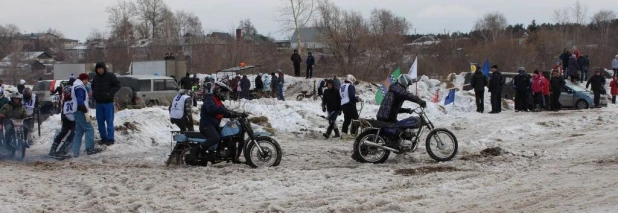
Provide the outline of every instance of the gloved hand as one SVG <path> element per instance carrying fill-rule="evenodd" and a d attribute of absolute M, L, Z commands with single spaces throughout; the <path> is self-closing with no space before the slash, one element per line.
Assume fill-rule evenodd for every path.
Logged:
<path fill-rule="evenodd" d="M 78 110 L 84 113 L 87 113 L 88 111 L 88 109 L 84 106 L 86 105 L 80 105 L 79 107 L 78 105 Z"/>
<path fill-rule="evenodd" d="M 400 111 L 400 113 L 408 113 L 408 114 L 412 113 L 413 110 L 409 108 L 401 108 Z"/>
<path fill-rule="evenodd" d="M 426 108 L 427 104 L 425 101 L 421 100 L 418 104 L 423 108 Z"/>
<path fill-rule="evenodd" d="M 326 112 L 326 107 L 323 106 L 322 109 L 323 112 Z"/>

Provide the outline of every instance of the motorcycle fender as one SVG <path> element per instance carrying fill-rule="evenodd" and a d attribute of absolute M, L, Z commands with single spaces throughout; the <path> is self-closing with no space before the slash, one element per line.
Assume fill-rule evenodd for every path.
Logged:
<path fill-rule="evenodd" d="M 254 132 L 254 135 L 257 137 L 264 136 L 262 137 L 267 137 L 271 136 L 271 134 L 267 132 Z"/>

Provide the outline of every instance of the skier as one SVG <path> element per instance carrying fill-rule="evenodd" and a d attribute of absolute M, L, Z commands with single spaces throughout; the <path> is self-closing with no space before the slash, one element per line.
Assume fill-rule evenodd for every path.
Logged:
<path fill-rule="evenodd" d="M 226 96 L 231 90 L 228 86 L 220 82 L 216 82 L 213 94 L 208 95 L 205 99 L 200 112 L 199 132 L 207 138 L 206 141 L 191 149 L 190 154 L 195 158 L 197 158 L 199 154 L 208 150 L 208 154 L 213 154 L 216 148 L 216 145 L 220 142 L 219 127 L 222 118 L 230 118 L 234 114 L 227 110 L 223 104 Z"/>
<path fill-rule="evenodd" d="M 170 119 L 172 124 L 176 124 L 179 128 L 181 133 L 183 133 L 187 130 L 194 131 L 193 125 L 193 121 L 191 111 L 191 105 L 192 101 L 190 96 L 187 95 L 189 91 L 181 89 L 178 94 L 173 100 L 168 109 L 170 115 Z"/>
<path fill-rule="evenodd" d="M 94 130 L 91 121 L 87 97 L 87 91 L 85 87 L 89 79 L 89 75 L 85 73 L 81 73 L 78 77 L 78 80 L 75 81 L 72 86 L 70 107 L 66 111 L 67 114 L 72 114 L 76 126 L 74 139 L 72 144 L 73 152 L 73 157 L 76 158 L 79 156 L 82 143 L 82 138 L 85 133 L 85 142 L 87 155 L 96 154 L 102 152 L 102 149 L 95 147 L 94 142 Z"/>
<path fill-rule="evenodd" d="M 70 109 L 72 101 L 71 96 L 72 85 L 76 79 L 72 78 L 63 89 L 61 102 L 59 106 L 62 106 L 61 111 L 61 129 L 54 139 L 53 143 L 50 149 L 49 156 L 54 157 L 66 157 L 68 148 L 72 143 L 74 139 L 75 131 L 75 125 L 74 118 L 72 113 L 67 113 Z M 60 144 L 62 140 L 68 133 L 68 136 L 62 145 L 58 151 L 57 149 Z"/>
<path fill-rule="evenodd" d="M 10 145 L 9 140 L 10 142 L 15 135 L 12 122 L 8 119 L 25 119 L 27 116 L 25 108 L 22 105 L 22 95 L 16 93 L 11 96 L 11 101 L 9 104 L 5 104 L 0 110 L 0 120 L 3 120 L 3 124 L 5 133 L 5 137 L 4 138 L 6 142 L 7 149 Z M 26 131 L 27 126 L 24 126 L 24 131 Z"/>
<path fill-rule="evenodd" d="M 322 111 L 327 113 L 327 117 L 329 124 L 326 133 L 322 134 L 327 140 L 330 136 L 332 131 L 335 133 L 334 138 L 341 137 L 336 123 L 337 116 L 341 114 L 341 99 L 339 91 L 335 89 L 332 84 L 332 80 L 327 80 L 326 85 L 327 89 L 324 92 L 322 99 Z"/>
<path fill-rule="evenodd" d="M 600 95 L 604 92 L 605 88 L 604 87 L 606 82 L 604 77 L 602 75 L 601 77 L 601 72 L 598 68 L 596 71 L 595 69 L 595 75 L 591 77 L 588 81 L 586 85 L 586 90 L 590 85 L 594 95 L 594 104 L 596 108 L 600 107 Z"/>
<path fill-rule="evenodd" d="M 351 134 L 348 134 L 348 129 L 353 119 L 358 119 L 359 115 L 356 106 L 357 101 L 356 92 L 355 88 L 353 84 L 356 80 L 353 75 L 347 75 L 346 79 L 344 83 L 339 90 L 341 98 L 341 109 L 344 115 L 344 121 L 342 127 L 342 132 L 343 134 L 341 138 L 344 139 L 351 138 L 351 135 L 356 134 L 356 132 L 352 132 Z"/>

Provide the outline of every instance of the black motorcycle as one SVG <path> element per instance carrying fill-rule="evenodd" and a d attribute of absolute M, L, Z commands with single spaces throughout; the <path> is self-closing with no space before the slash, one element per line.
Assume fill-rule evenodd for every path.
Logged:
<path fill-rule="evenodd" d="M 220 130 L 221 140 L 214 152 L 201 152 L 195 157 L 191 153 L 191 149 L 202 143 L 206 142 L 206 138 L 199 132 L 186 132 L 172 131 L 172 142 L 175 141 L 176 143 L 166 163 L 167 166 L 176 165 L 207 166 L 208 162 L 215 164 L 222 162 L 232 162 L 239 163 L 238 158 L 244 152 L 245 163 L 253 168 L 264 167 L 273 167 L 279 165 L 282 157 L 282 151 L 277 141 L 266 133 L 260 132 L 254 132 L 248 119 L 248 114 L 234 112 L 236 118 L 232 119 Z M 247 134 L 247 139 L 244 138 Z"/>
<path fill-rule="evenodd" d="M 396 123 L 391 123 L 368 119 L 359 119 L 363 128 L 362 132 L 356 138 L 353 147 L 353 159 L 359 162 L 366 163 L 384 163 L 388 158 L 390 153 L 401 154 L 408 152 L 414 152 L 418 147 L 421 134 L 425 128 L 430 130 L 426 138 L 426 149 L 429 155 L 436 161 L 449 161 L 455 156 L 458 150 L 458 146 L 457 139 L 453 133 L 446 129 L 440 128 L 435 128 L 427 116 L 423 108 L 417 108 L 411 112 L 418 115 L 401 120 Z M 415 133 L 414 129 L 418 129 Z"/>

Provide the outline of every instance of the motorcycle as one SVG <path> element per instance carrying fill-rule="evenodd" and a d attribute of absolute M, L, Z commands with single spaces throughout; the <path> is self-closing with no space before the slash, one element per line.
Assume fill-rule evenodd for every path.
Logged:
<path fill-rule="evenodd" d="M 248 119 L 248 114 L 235 112 L 237 118 L 232 119 L 220 131 L 221 140 L 213 153 L 200 153 L 197 158 L 192 157 L 191 153 L 191 149 L 207 140 L 200 132 L 191 132 L 189 131 L 182 133 L 178 131 L 172 131 L 172 139 L 171 143 L 176 142 L 174 147 L 166 162 L 166 166 L 176 165 L 207 166 L 208 162 L 215 164 L 225 161 L 229 163 L 238 157 L 244 151 L 245 164 L 253 168 L 264 167 L 273 167 L 279 165 L 282 157 L 282 151 L 277 141 L 266 133 L 254 132 Z M 245 134 L 249 137 L 245 140 Z"/>
<path fill-rule="evenodd" d="M 442 128 L 435 128 L 433 124 L 428 118 L 425 112 L 424 108 L 417 108 L 410 114 L 416 114 L 395 123 L 391 123 L 368 119 L 359 119 L 363 127 L 362 131 L 356 138 L 353 147 L 353 157 L 357 162 L 366 163 L 382 163 L 387 160 L 391 152 L 398 154 L 402 154 L 416 151 L 420 141 L 420 137 L 426 127 L 430 131 L 426 137 L 426 149 L 431 158 L 437 161 L 448 161 L 456 156 L 458 149 L 457 137 L 449 130 Z M 445 139 L 450 139 L 451 143 L 447 144 Z M 414 129 L 418 129 L 415 133 Z"/>
<path fill-rule="evenodd" d="M 298 94 L 296 98 L 297 101 L 301 101 L 305 98 L 312 98 L 314 100 L 322 99 L 321 98 L 320 94 L 319 96 L 315 91 L 313 91 L 310 93 L 307 91 L 301 91 L 301 94 Z"/>
<path fill-rule="evenodd" d="M 32 118 L 28 118 L 24 119 L 8 119 L 9 121 L 8 125 L 12 125 L 14 133 L 12 139 L 9 141 L 5 141 L 6 145 L 10 152 L 10 156 L 17 159 L 21 161 L 25 158 L 25 150 L 29 147 L 25 138 L 24 127 L 25 123 L 24 121 Z M 1 129 L 4 127 L 0 127 L 0 131 Z"/>

